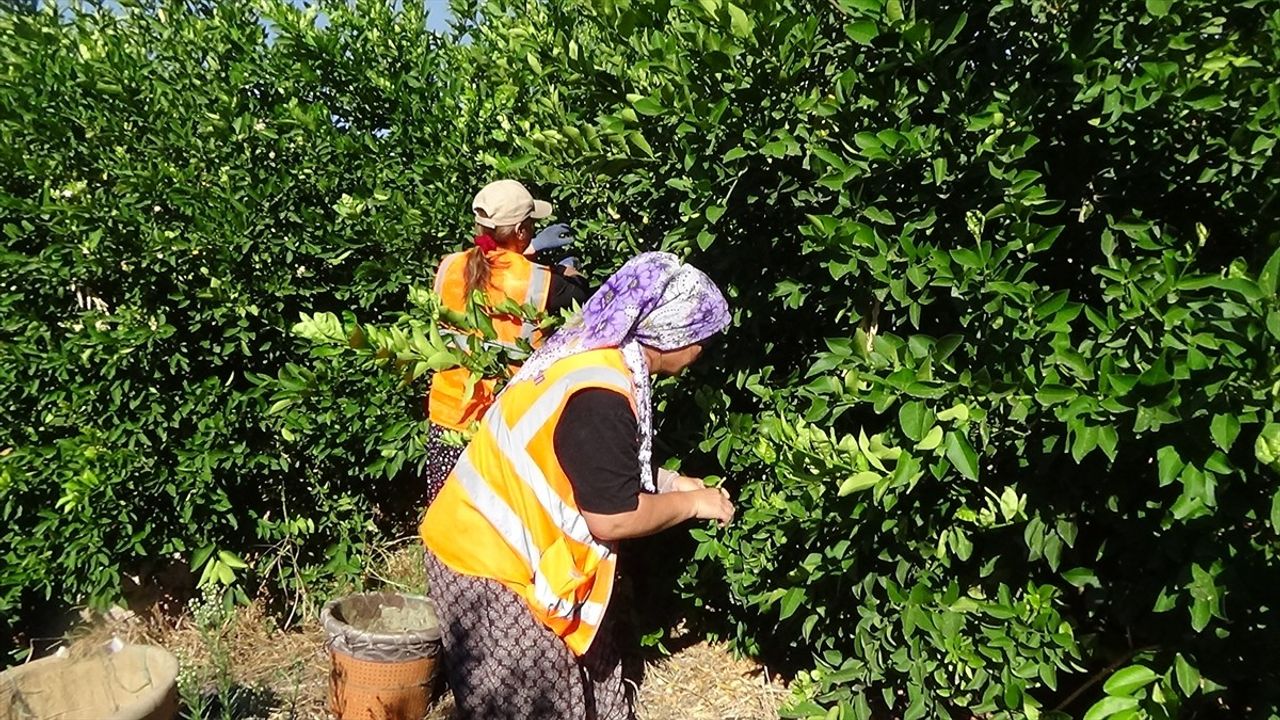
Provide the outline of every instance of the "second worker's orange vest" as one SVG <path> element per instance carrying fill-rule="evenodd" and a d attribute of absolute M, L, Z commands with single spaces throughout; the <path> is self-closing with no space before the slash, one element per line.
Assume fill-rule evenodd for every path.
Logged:
<path fill-rule="evenodd" d="M 428 398 L 430 422 L 455 430 L 465 430 L 481 418 L 493 401 L 495 381 L 490 379 L 481 380 L 476 383 L 470 398 L 466 397 L 465 387 L 471 372 L 464 367 L 438 372 L 433 377 Z M 545 311 L 551 282 L 551 271 L 516 252 L 501 249 L 488 253 L 491 270 L 488 298 L 491 304 L 498 304 L 508 299 Z M 444 306 L 458 312 L 466 312 L 468 300 L 465 281 L 466 252 L 460 252 L 445 256 L 437 270 L 434 287 Z M 521 338 L 536 346 L 541 339 L 534 324 L 522 322 L 520 318 L 506 315 L 494 315 L 492 319 L 498 342 L 513 347 Z"/>
<path fill-rule="evenodd" d="M 586 653 L 597 633 L 612 593 L 616 563 L 615 548 L 594 538 L 575 500 L 573 488 L 554 450 L 554 433 L 569 397 L 583 388 L 606 388 L 624 395 L 635 410 L 631 376 L 617 348 L 580 353 L 554 363 L 539 382 L 525 380 L 506 386 L 424 516 L 420 530 L 425 545 L 442 563 L 459 573 L 498 581 L 524 600 L 535 618 L 564 640 L 569 649 L 579 656 Z"/>

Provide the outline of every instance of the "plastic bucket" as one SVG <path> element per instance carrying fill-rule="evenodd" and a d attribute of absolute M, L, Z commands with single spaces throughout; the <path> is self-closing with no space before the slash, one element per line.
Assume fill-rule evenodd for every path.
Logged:
<path fill-rule="evenodd" d="M 432 685 L 440 646 L 440 632 L 434 606 L 428 598 L 394 593 L 362 593 L 333 600 L 322 610 L 322 620 L 332 664 L 330 678 L 330 708 L 338 720 L 421 720 L 430 709 Z"/>
<path fill-rule="evenodd" d="M 174 656 L 162 648 L 151 646 L 127 645 L 115 652 L 103 651 L 84 657 L 49 657 L 0 672 L 0 720 L 171 720 L 177 716 L 178 707 L 176 683 L 178 664 Z"/>

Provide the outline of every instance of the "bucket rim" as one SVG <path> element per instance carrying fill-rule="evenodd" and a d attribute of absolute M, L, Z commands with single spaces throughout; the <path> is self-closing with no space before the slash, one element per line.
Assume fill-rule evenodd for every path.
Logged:
<path fill-rule="evenodd" d="M 343 602 L 355 598 L 370 598 L 375 599 L 393 597 L 397 597 L 416 602 L 423 602 L 430 605 L 434 612 L 436 605 L 428 596 L 417 594 L 386 591 L 368 591 L 348 594 L 333 598 L 324 605 L 321 614 L 321 623 L 326 632 L 331 638 L 338 635 L 367 642 L 395 644 L 418 643 L 429 643 L 438 644 L 442 635 L 438 618 L 435 626 L 418 630 L 393 633 L 368 631 L 359 629 L 339 617 L 335 612 Z"/>

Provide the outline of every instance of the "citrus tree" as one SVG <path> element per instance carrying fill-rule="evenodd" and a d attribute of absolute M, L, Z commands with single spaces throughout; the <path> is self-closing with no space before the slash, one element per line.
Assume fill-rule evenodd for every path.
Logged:
<path fill-rule="evenodd" d="M 0 403 L 7 419 L 0 428 L 0 617 L 28 630 L 69 603 L 114 601 L 128 575 L 145 584 L 166 565 L 190 566 L 196 581 L 255 593 L 261 586 L 296 603 L 319 580 L 356 574 L 377 520 L 416 513 L 415 484 L 380 452 L 384 444 L 399 448 L 419 402 L 396 392 L 395 379 L 349 372 L 323 377 L 328 393 L 295 403 L 307 420 L 286 426 L 271 414 L 279 371 L 309 360 L 289 331 L 302 311 L 342 307 L 375 316 L 404 308 L 406 285 L 426 277 L 442 249 L 465 227 L 465 195 L 476 170 L 469 148 L 492 137 L 447 61 L 445 39 L 425 30 L 423 9 L 330 7 L 319 29 L 316 9 L 232 1 L 56 7 L 0 15 L 0 264 Z"/>
<path fill-rule="evenodd" d="M 1274 638 L 1265 616 L 1276 578 L 1277 484 L 1263 430 L 1277 409 L 1276 189 L 1278 8 L 1269 3 L 1145 2 L 1116 5 L 993 2 L 964 5 L 847 0 L 819 3 L 674 2 L 486 3 L 464 53 L 485 87 L 509 85 L 522 95 L 513 122 L 532 173 L 555 185 L 604 252 L 659 247 L 688 255 L 727 286 L 736 314 L 725 357 L 668 396 L 668 414 L 737 485 L 741 519 L 725 532 L 701 532 L 685 591 L 748 649 L 818 667 L 801 715 L 934 717 L 950 712 L 1033 717 L 1089 709 L 1088 717 L 1177 715 L 1184 700 L 1203 713 L 1219 683 L 1231 686 L 1230 713 L 1276 705 L 1262 659 Z"/>
<path fill-rule="evenodd" d="M 355 570 L 373 522 L 415 502 L 423 422 L 416 395 L 342 350 L 342 310 L 376 325 L 407 309 L 405 287 L 425 280 L 440 252 L 465 238 L 469 193 L 493 177 L 517 176 L 551 196 L 581 237 L 575 251 L 598 279 L 642 248 L 685 255 L 725 287 L 736 317 L 722 352 L 661 393 L 662 435 L 693 472 L 724 475 L 739 501 L 739 521 L 726 530 L 696 530 L 680 590 L 703 624 L 798 675 L 793 715 L 804 717 L 1173 717 L 1182 714 L 1265 717 L 1277 712 L 1270 619 L 1278 573 L 1277 426 L 1277 132 L 1280 11 L 1274 2 L 1000 2 L 629 0 L 454 3 L 451 33 L 427 33 L 420 9 L 369 2 L 312 7 L 234 2 L 1 16 L 0 215 L 7 272 L 0 391 L 18 419 L 0 434 L 3 615 L 30 614 L 42 596 L 110 598 L 123 570 L 161 556 L 192 564 L 207 582 L 291 587 Z M 289 335 L 302 312 L 335 332 L 319 346 Z"/>

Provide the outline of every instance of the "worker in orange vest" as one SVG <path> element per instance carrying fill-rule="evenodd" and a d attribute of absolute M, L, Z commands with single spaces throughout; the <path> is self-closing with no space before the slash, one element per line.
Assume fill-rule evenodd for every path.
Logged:
<path fill-rule="evenodd" d="M 520 182 L 508 179 L 487 184 L 475 197 L 472 206 L 475 217 L 475 246 L 446 256 L 437 268 L 434 289 L 447 309 L 464 312 L 474 291 L 483 291 L 492 306 L 510 299 L 541 311 L 555 312 L 585 301 L 589 293 L 584 277 L 570 265 L 545 266 L 529 259 L 534 251 L 564 246 L 574 239 L 567 225 L 555 224 L 534 235 L 535 221 L 546 217 L 553 211 L 549 203 L 536 199 Z M 476 383 L 469 397 L 466 388 L 471 372 L 463 367 L 435 373 L 427 399 L 430 427 L 427 444 L 427 500 L 430 505 L 463 449 L 446 441 L 447 430 L 468 431 L 478 422 L 493 400 L 494 379 L 485 379 Z M 515 348 L 521 338 L 536 346 L 543 340 L 534 325 L 512 315 L 496 314 L 491 316 L 498 342 Z"/>
<path fill-rule="evenodd" d="M 651 374 L 677 374 L 693 362 L 731 320 L 724 297 L 707 276 L 668 253 L 645 253 L 623 265 L 568 323 L 533 354 L 501 392 L 421 523 L 429 586 L 440 619 L 446 672 L 461 717 L 479 720 L 625 720 L 633 716 L 633 702 L 622 679 L 620 651 L 614 636 L 617 613 L 612 609 L 619 540 L 647 536 L 695 518 L 729 523 L 735 512 L 727 493 L 699 480 L 652 468 Z"/>

